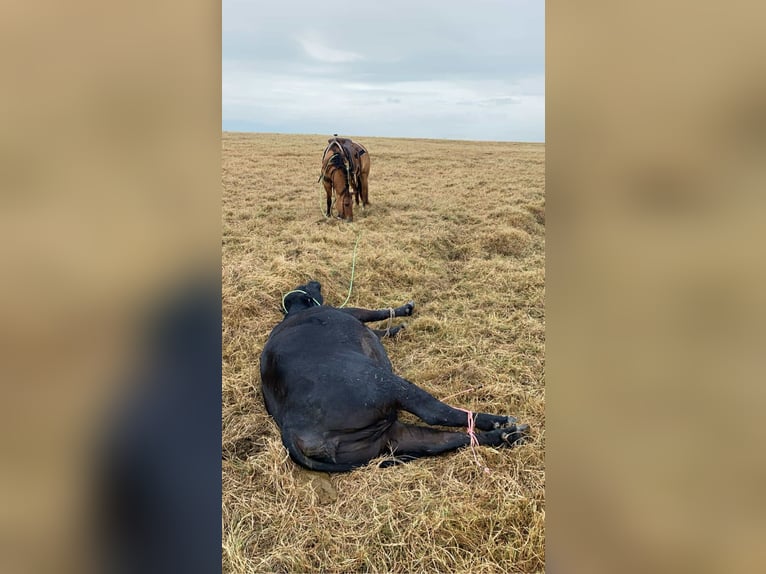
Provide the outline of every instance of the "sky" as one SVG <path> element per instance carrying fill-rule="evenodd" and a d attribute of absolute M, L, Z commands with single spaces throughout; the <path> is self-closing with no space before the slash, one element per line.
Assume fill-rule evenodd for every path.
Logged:
<path fill-rule="evenodd" d="M 222 129 L 228 131 L 262 132 L 497 141 L 543 142 L 545 137 L 544 0 L 359 0 L 355 2 L 323 2 L 319 0 L 222 0 Z"/>

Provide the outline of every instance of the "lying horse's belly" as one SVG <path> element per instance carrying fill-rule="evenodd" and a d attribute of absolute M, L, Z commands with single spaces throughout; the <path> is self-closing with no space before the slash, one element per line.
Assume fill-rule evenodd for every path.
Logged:
<path fill-rule="evenodd" d="M 313 431 L 305 432 L 299 432 L 296 443 L 306 456 L 322 461 L 340 463 L 365 461 L 377 456 L 383 451 L 387 444 L 387 433 L 396 419 L 396 413 L 391 413 L 384 417 L 375 417 L 370 424 L 357 427 L 353 426 L 354 422 L 363 423 L 359 417 L 360 413 L 347 413 L 342 428 L 334 428 L 324 425 L 320 432 Z"/>

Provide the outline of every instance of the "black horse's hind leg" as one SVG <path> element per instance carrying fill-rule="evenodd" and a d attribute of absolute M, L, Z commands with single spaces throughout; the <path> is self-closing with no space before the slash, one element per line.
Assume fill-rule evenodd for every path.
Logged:
<path fill-rule="evenodd" d="M 398 422 L 395 422 L 388 434 L 388 445 L 395 457 L 414 458 L 435 455 L 455 450 L 469 445 L 471 439 L 469 433 L 441 430 Z M 512 426 L 508 428 L 496 429 L 486 432 L 475 434 L 479 445 L 498 446 L 510 446 L 524 438 L 528 425 Z"/>
<path fill-rule="evenodd" d="M 361 322 L 368 322 L 381 321 L 391 317 L 391 309 L 386 309 L 372 310 L 360 308 L 341 308 L 340 310 L 352 315 Z M 400 317 L 412 315 L 414 308 L 414 302 L 411 301 L 399 307 L 393 308 L 394 317 Z"/>
<path fill-rule="evenodd" d="M 468 427 L 468 415 L 466 411 L 452 407 L 440 401 L 416 385 L 402 378 L 392 374 L 390 382 L 395 389 L 399 408 L 416 415 L 429 425 L 436 425 L 458 427 Z M 489 430 L 508 427 L 517 421 L 513 416 L 496 415 L 485 413 L 471 413 L 477 429 L 484 430 Z"/>

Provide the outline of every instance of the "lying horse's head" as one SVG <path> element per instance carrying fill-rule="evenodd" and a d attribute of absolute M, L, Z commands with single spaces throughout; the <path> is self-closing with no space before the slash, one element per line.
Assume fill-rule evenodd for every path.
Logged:
<path fill-rule="evenodd" d="M 301 285 L 290 291 L 283 296 L 282 304 L 284 313 L 287 314 L 316 306 L 321 306 L 323 303 L 323 297 L 321 293 L 321 284 L 316 281 L 309 281 L 307 284 Z"/>

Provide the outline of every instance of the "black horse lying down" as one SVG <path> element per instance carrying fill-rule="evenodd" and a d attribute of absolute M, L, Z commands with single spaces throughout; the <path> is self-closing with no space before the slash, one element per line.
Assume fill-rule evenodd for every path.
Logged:
<path fill-rule="evenodd" d="M 379 339 L 387 334 L 394 335 L 401 327 L 378 331 L 365 327 L 364 322 L 385 320 L 390 317 L 391 310 L 369 310 L 357 308 L 336 308 L 324 305 L 319 282 L 312 281 L 287 294 L 282 301 L 286 316 L 273 330 L 261 354 L 260 369 L 265 407 L 280 427 L 282 440 L 294 461 L 310 469 L 328 472 L 344 472 L 363 465 L 382 454 L 391 453 L 400 461 L 447 452 L 468 445 L 472 439 L 469 433 L 448 431 L 402 423 L 397 420 L 397 411 L 401 409 L 414 414 L 430 425 L 465 427 L 469 424 L 467 412 L 444 404 L 412 383 L 394 374 L 384 348 Z M 515 417 L 472 412 L 476 429 L 488 432 L 474 433 L 480 445 L 500 446 L 511 445 L 523 438 L 528 425 L 515 425 Z M 392 309 L 396 317 L 412 315 L 414 302 Z"/>

